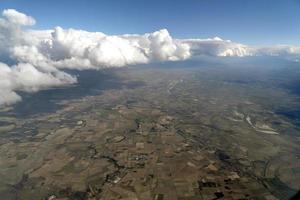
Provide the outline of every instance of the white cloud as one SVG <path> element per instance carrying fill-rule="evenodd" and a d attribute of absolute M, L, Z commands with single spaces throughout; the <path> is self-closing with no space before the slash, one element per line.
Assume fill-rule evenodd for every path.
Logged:
<path fill-rule="evenodd" d="M 256 55 L 262 55 L 279 56 L 289 56 L 291 55 L 300 56 L 300 47 L 298 46 L 279 45 L 278 45 L 274 46 L 264 47 L 260 47 L 254 48 L 254 51 Z"/>
<path fill-rule="evenodd" d="M 34 18 L 31 17 L 17 11 L 13 9 L 5 9 L 2 14 L 7 20 L 8 22 L 20 25 L 26 26 L 30 26 L 35 24 L 36 23 Z"/>
<path fill-rule="evenodd" d="M 73 77 L 61 71 L 52 68 L 48 69 L 40 69 L 28 63 L 20 63 L 17 65 L 9 66 L 5 64 L 0 62 L 0 105 L 7 104 L 11 104 L 21 100 L 21 97 L 15 92 L 18 91 L 35 92 L 39 90 L 44 89 L 51 87 L 55 87 L 64 85 L 68 84 L 72 84 L 76 82 L 76 78 Z"/>
<path fill-rule="evenodd" d="M 68 29 L 67 31 L 57 26 L 52 33 L 51 37 L 43 42 L 43 49 L 51 63 L 59 68 L 77 68 L 81 69 L 81 67 L 101 68 L 106 67 L 119 67 L 130 64 L 147 63 L 155 60 L 158 61 L 165 61 L 186 59 L 190 57 L 189 46 L 180 42 L 175 41 L 165 29 L 152 33 L 141 35 L 130 35 L 110 36 L 97 32 L 93 33 L 80 30 Z"/>
<path fill-rule="evenodd" d="M 142 35 L 131 34 L 123 35 L 109 35 L 99 32 L 90 32 L 82 30 L 70 29 L 64 29 L 58 26 L 52 30 L 29 30 L 28 27 L 35 24 L 35 19 L 13 9 L 7 9 L 2 12 L 3 18 L 0 18 L 0 62 L 0 99 L 0 105 L 16 102 L 20 100 L 20 96 L 15 92 L 20 90 L 32 92 L 49 87 L 58 86 L 75 83 L 76 79 L 62 70 L 68 68 L 82 70 L 90 68 L 99 69 L 109 67 L 120 67 L 131 64 L 148 63 L 154 61 L 170 61 L 185 60 L 197 55 L 220 56 L 249 56 L 266 55 L 279 56 L 296 55 L 300 57 L 300 47 L 283 46 L 261 47 L 253 47 L 218 38 L 208 39 L 176 39 L 172 38 L 168 31 L 164 29 L 151 33 L 147 33 Z M 6 60 L 16 64 L 12 66 L 5 65 Z"/>
<path fill-rule="evenodd" d="M 230 56 L 239 56 L 237 57 L 249 56 L 253 55 L 251 48 L 245 45 L 237 43 L 232 42 L 229 40 L 223 40 L 220 38 L 216 37 L 212 39 L 189 39 L 183 40 L 181 41 L 189 45 L 190 45 L 193 55 L 198 55 L 219 56 L 223 56 L 221 57 Z"/>

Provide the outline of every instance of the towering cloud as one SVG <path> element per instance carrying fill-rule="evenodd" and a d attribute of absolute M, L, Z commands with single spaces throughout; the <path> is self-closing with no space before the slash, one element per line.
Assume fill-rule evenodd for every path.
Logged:
<path fill-rule="evenodd" d="M 31 17 L 12 9 L 6 9 L 2 14 L 4 18 L 0 19 L 0 59 L 2 62 L 0 62 L 0 106 L 14 103 L 22 99 L 16 92 L 17 91 L 33 92 L 55 86 L 59 86 L 67 84 L 72 84 L 76 82 L 76 78 L 64 72 L 45 62 L 39 62 L 42 60 L 46 60 L 40 51 L 39 46 L 42 40 L 44 39 L 45 31 L 44 31 L 37 35 L 38 32 L 25 31 L 22 27 L 33 25 L 35 24 L 35 20 Z M 3 62 L 16 63 L 15 65 L 9 66 Z"/>
<path fill-rule="evenodd" d="M 274 55 L 278 56 L 291 55 L 300 55 L 300 47 L 281 46 L 260 48 L 252 47 L 218 38 L 208 39 L 185 39 L 181 40 L 172 38 L 167 30 L 163 29 L 152 33 L 147 33 L 143 35 L 109 35 L 99 32 L 90 32 L 82 30 L 68 29 L 57 27 L 52 30 L 30 30 L 28 28 L 36 23 L 34 18 L 28 16 L 13 9 L 7 9 L 2 12 L 2 18 L 0 18 L 0 105 L 9 104 L 19 101 L 21 98 L 15 91 L 23 91 L 32 92 L 50 87 L 76 83 L 76 78 L 61 70 L 68 68 L 82 70 L 89 68 L 99 69 L 109 67 L 120 67 L 131 64 L 146 63 L 154 61 L 171 61 L 184 60 L 196 55 L 221 56 L 237 56 Z M 10 66 L 4 63 L 10 63 Z"/>

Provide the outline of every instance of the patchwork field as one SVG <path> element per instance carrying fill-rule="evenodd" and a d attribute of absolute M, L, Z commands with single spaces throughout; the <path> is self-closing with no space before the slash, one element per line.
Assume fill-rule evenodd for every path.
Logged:
<path fill-rule="evenodd" d="M 238 71 L 231 68 L 208 67 L 190 68 L 143 67 L 119 69 L 103 72 L 113 74 L 110 79 L 103 81 L 103 85 L 95 88 L 86 95 L 71 95 L 70 99 L 51 98 L 44 100 L 55 107 L 49 109 L 44 108 L 42 102 L 38 107 L 46 111 L 27 114 L 25 104 L 32 109 L 36 106 L 25 99 L 21 104 L 1 112 L 0 123 L 0 194 L 2 199 L 81 199 L 174 200 L 211 199 L 287 199 L 297 192 L 300 187 L 300 130 L 297 122 L 298 118 L 291 118 L 279 112 L 281 110 L 294 110 L 300 107 L 299 97 L 285 88 L 278 89 L 274 84 L 281 84 L 280 74 L 249 68 Z M 75 92 L 83 92 L 85 88 L 74 87 Z M 19 117 L 17 109 L 21 110 L 25 113 Z M 103 87 L 112 83 L 114 87 Z"/>

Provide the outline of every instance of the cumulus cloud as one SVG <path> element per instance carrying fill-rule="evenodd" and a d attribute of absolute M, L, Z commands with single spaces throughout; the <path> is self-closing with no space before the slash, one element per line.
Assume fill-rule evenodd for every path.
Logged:
<path fill-rule="evenodd" d="M 52 70 L 46 69 L 40 69 L 28 63 L 20 63 L 16 65 L 10 66 L 0 62 L 0 105 L 11 104 L 21 100 L 21 97 L 15 92 L 18 91 L 35 92 L 39 90 L 44 89 L 51 87 L 60 86 L 68 84 L 72 84 L 76 82 L 76 78 L 73 77 L 61 71 L 52 68 Z"/>
<path fill-rule="evenodd" d="M 0 105 L 14 103 L 22 99 L 16 92 L 21 90 L 31 92 L 54 86 L 59 86 L 76 82 L 76 79 L 62 70 L 67 68 L 83 70 L 89 68 L 99 69 L 109 67 L 119 67 L 131 64 L 146 63 L 153 61 L 175 61 L 189 58 L 191 56 L 190 52 L 189 45 L 173 39 L 167 30 L 163 29 L 155 32 L 142 35 L 118 35 L 120 36 L 109 35 L 99 32 L 90 32 L 82 30 L 68 29 L 64 29 L 60 27 L 56 27 L 52 30 L 30 30 L 29 27 L 35 24 L 35 19 L 13 9 L 7 9 L 2 12 L 2 18 L 0 18 L 0 62 L 0 76 L 1 80 L 0 93 Z M 5 61 L 16 64 L 8 66 Z"/>
<path fill-rule="evenodd" d="M 60 27 L 56 27 L 51 30 L 33 30 L 29 28 L 36 23 L 34 18 L 13 9 L 7 9 L 2 12 L 2 18 L 0 18 L 0 105 L 13 103 L 21 100 L 21 98 L 16 92 L 21 90 L 23 91 L 32 92 L 51 87 L 75 83 L 76 79 L 62 70 L 67 68 L 82 70 L 91 68 L 98 69 L 109 67 L 120 67 L 132 64 L 147 63 L 154 61 L 170 61 L 185 60 L 197 55 L 220 56 L 245 56 L 268 55 L 278 56 L 293 55 L 300 55 L 300 47 L 283 46 L 267 47 L 252 47 L 216 37 L 212 39 L 174 39 L 166 29 L 159 30 L 155 32 L 141 35 L 132 34 L 122 35 L 109 35 L 99 32 L 90 32 L 82 30 L 70 29 L 64 29 Z M 10 66 L 3 63 L 11 63 Z"/>
<path fill-rule="evenodd" d="M 184 40 L 182 41 L 190 46 L 193 53 L 193 55 L 198 55 L 219 56 L 223 56 L 221 57 L 230 56 L 239 56 L 237 57 L 249 56 L 253 55 L 252 49 L 245 45 L 237 43 L 235 43 L 229 40 L 224 40 L 220 38 L 216 37 L 212 39 L 190 39 Z"/>
<path fill-rule="evenodd" d="M 26 26 L 30 26 L 36 24 L 35 19 L 30 16 L 28 16 L 13 9 L 5 9 L 2 15 L 6 18 L 8 22 L 20 25 Z"/>
<path fill-rule="evenodd" d="M 189 58 L 190 56 L 189 46 L 180 42 L 174 40 L 166 29 L 143 35 L 128 35 L 112 36 L 97 32 L 93 33 L 80 30 L 69 29 L 65 30 L 60 27 L 56 27 L 49 38 L 40 43 L 40 52 L 42 52 L 48 62 L 59 68 L 74 68 L 78 69 L 85 68 L 121 67 L 129 64 L 146 63 L 150 62 L 154 60 L 159 61 L 180 60 Z"/>

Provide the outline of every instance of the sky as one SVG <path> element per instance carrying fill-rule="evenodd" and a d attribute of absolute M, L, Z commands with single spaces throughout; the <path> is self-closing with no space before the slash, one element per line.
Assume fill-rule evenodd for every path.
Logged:
<path fill-rule="evenodd" d="M 39 29 L 52 29 L 58 25 L 64 28 L 72 28 L 81 29 L 89 31 L 98 31 L 112 35 L 127 34 L 131 33 L 140 34 L 151 32 L 165 28 L 176 38 L 209 38 L 218 37 L 231 40 L 248 45 L 273 45 L 277 44 L 300 45 L 300 0 L 108 0 L 104 1 L 100 0 L 53 0 L 49 1 L 33 0 L 0 0 L 0 10 L 12 8 L 24 13 L 28 13 L 36 19 L 38 23 L 32 28 Z"/>
<path fill-rule="evenodd" d="M 0 0 L 0 107 L 13 104 L 22 100 L 20 91 L 31 93 L 50 88 L 77 84 L 77 77 L 71 74 L 65 69 L 82 70 L 100 70 L 104 68 L 132 66 L 138 67 L 142 64 L 164 62 L 173 62 L 191 59 L 198 60 L 204 57 L 215 59 L 226 57 L 276 57 L 300 64 L 300 0 L 277 0 L 235 0 L 175 0 L 171 1 L 143 0 L 78 1 L 62 0 L 43 1 L 39 0 Z"/>

